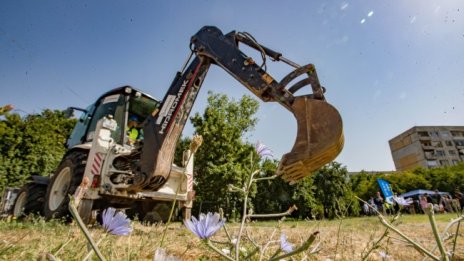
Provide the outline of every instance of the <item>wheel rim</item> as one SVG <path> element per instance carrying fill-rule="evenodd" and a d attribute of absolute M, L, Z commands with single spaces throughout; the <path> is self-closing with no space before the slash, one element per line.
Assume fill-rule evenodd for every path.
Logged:
<path fill-rule="evenodd" d="M 22 192 L 17 196 L 16 203 L 14 206 L 13 212 L 13 216 L 18 217 L 23 215 L 27 199 L 27 194 L 26 192 Z"/>
<path fill-rule="evenodd" d="M 70 167 L 66 167 L 59 172 L 58 175 L 54 181 L 50 192 L 49 197 L 48 203 L 50 211 L 54 211 L 59 208 L 64 201 L 67 196 L 71 181 L 71 171 Z"/>

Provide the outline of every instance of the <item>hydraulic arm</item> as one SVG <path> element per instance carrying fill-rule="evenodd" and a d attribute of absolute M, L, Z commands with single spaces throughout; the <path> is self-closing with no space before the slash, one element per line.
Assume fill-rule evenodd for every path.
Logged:
<path fill-rule="evenodd" d="M 215 27 L 204 27 L 191 38 L 191 48 L 192 52 L 181 71 L 177 73 L 159 108 L 148 117 L 144 125 L 144 142 L 142 153 L 140 173 L 136 174 L 132 189 L 137 190 L 144 188 L 157 189 L 168 179 L 177 141 L 188 118 L 190 112 L 209 67 L 214 64 L 222 68 L 262 100 L 266 102 L 277 102 L 293 113 L 297 121 L 298 131 L 295 143 L 291 151 L 282 157 L 277 173 L 289 182 L 293 183 L 304 177 L 309 175 L 315 170 L 334 159 L 341 151 L 344 142 L 341 117 L 336 109 L 325 101 L 324 95 L 325 89 L 320 85 L 314 65 L 310 64 L 301 66 L 287 59 L 277 52 L 257 43 L 255 39 L 246 33 L 238 33 L 233 31 L 225 35 Z M 276 61 L 282 61 L 295 69 L 280 81 L 276 81 L 273 77 L 266 72 L 266 61 L 269 57 Z M 259 66 L 251 57 L 244 54 L 239 48 L 240 43 L 247 45 L 261 53 L 264 62 Z M 296 92 L 306 85 L 311 85 L 312 94 L 296 96 Z M 296 77 L 303 78 L 292 85 L 288 86 Z"/>

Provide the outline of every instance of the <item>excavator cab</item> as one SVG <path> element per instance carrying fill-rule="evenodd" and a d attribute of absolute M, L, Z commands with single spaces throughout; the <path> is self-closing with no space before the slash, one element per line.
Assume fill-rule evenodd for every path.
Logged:
<path fill-rule="evenodd" d="M 72 116 L 72 111 L 77 110 L 82 112 L 72 133 L 67 141 L 66 145 L 69 149 L 79 144 L 89 143 L 93 140 L 97 123 L 102 118 L 109 115 L 117 122 L 117 129 L 112 134 L 112 139 L 118 144 L 129 144 L 128 129 L 130 118 L 137 119 L 138 126 L 138 130 L 141 130 L 143 122 L 151 113 L 159 107 L 159 102 L 151 96 L 136 89 L 130 86 L 123 86 L 112 90 L 104 94 L 93 104 L 84 109 L 72 107 L 68 108 L 70 116 Z"/>

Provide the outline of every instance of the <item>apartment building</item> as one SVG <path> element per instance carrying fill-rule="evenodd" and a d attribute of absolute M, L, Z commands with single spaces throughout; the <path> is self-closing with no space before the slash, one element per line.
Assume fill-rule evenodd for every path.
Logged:
<path fill-rule="evenodd" d="M 454 165 L 464 161 L 464 126 L 416 126 L 400 134 L 389 141 L 390 148 L 395 166 L 398 171 L 413 169 L 417 167 L 431 168 Z"/>

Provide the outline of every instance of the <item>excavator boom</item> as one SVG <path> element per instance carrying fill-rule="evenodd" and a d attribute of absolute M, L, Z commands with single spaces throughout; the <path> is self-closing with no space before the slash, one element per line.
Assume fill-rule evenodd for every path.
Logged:
<path fill-rule="evenodd" d="M 314 65 L 310 64 L 301 66 L 285 58 L 281 54 L 261 45 L 250 35 L 233 31 L 225 35 L 216 27 L 206 26 L 191 38 L 191 45 L 192 53 L 183 68 L 176 76 L 163 100 L 160 108 L 152 113 L 145 122 L 144 129 L 145 139 L 142 152 L 141 171 L 135 178 L 133 189 L 138 190 L 145 188 L 156 189 L 164 183 L 168 177 L 177 141 L 180 136 L 194 102 L 210 65 L 214 64 L 222 68 L 258 97 L 265 102 L 277 102 L 291 112 L 297 120 L 298 131 L 295 143 L 291 151 L 283 156 L 277 171 L 286 181 L 293 183 L 309 175 L 314 171 L 334 159 L 340 152 L 343 146 L 342 120 L 337 110 L 325 101 L 324 95 L 325 89 L 320 85 Z M 279 82 L 266 72 L 266 57 L 286 63 L 294 69 Z M 239 48 L 240 43 L 255 49 L 262 54 L 263 62 L 260 66 L 250 57 L 244 54 Z M 312 94 L 296 96 L 296 92 L 307 85 L 311 86 Z M 288 87 L 290 83 L 298 77 L 303 79 Z"/>

